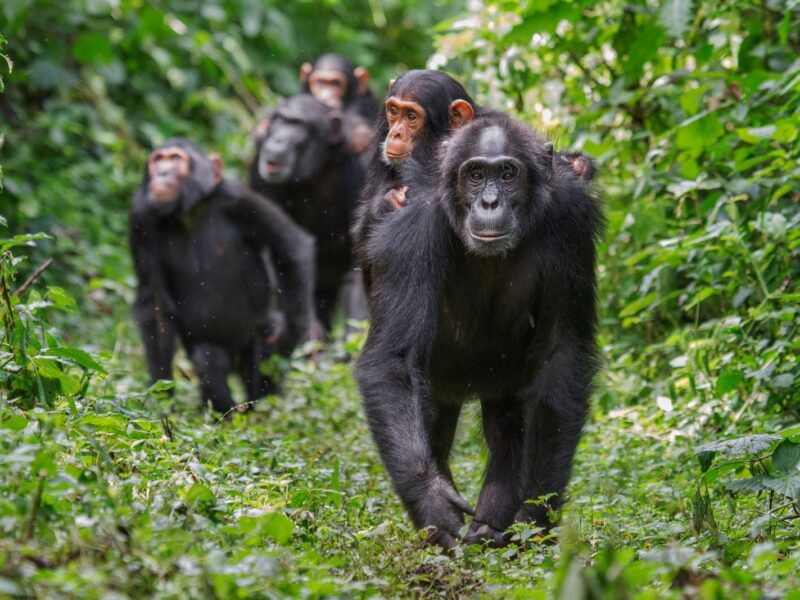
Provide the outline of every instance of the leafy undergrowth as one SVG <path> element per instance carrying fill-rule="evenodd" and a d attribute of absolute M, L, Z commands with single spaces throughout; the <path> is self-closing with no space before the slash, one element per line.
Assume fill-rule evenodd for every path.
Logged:
<path fill-rule="evenodd" d="M 348 363 L 335 360 L 339 347 L 317 362 L 295 360 L 285 395 L 261 401 L 256 412 L 221 421 L 201 408 L 193 381 L 180 377 L 173 397 L 139 388 L 141 364 L 132 327 L 121 324 L 114 354 L 103 355 L 110 374 L 96 379 L 86 399 L 23 410 L 5 400 L 0 411 L 0 595 L 91 598 L 198 598 L 410 595 L 453 597 L 478 594 L 496 597 L 630 598 L 703 597 L 781 597 L 800 586 L 796 520 L 758 520 L 764 499 L 711 486 L 714 525 L 694 529 L 693 517 L 701 471 L 693 452 L 704 438 L 691 406 L 675 412 L 644 408 L 615 410 L 593 416 L 580 449 L 558 543 L 545 543 L 528 527 L 516 531 L 527 550 L 463 547 L 451 558 L 422 545 L 391 490 L 367 430 Z M 476 498 L 484 456 L 475 406 L 463 416 L 454 457 L 455 473 L 468 498 Z"/>

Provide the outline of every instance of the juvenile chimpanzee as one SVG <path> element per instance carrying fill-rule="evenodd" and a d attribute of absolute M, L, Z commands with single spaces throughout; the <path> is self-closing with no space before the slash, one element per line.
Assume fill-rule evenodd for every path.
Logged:
<path fill-rule="evenodd" d="M 377 223 L 364 251 L 373 266 L 373 285 L 369 298 L 372 325 L 356 373 L 370 427 L 390 477 L 417 528 L 433 527 L 432 541 L 449 548 L 456 543 L 465 513 L 473 514 L 468 503 L 458 493 L 447 462 L 463 401 L 474 397 L 481 401 L 483 428 L 490 455 L 483 484 L 465 542 L 507 543 L 504 531 L 517 519 L 549 528 L 548 512 L 562 504 L 576 446 L 587 414 L 593 377 L 597 368 L 595 339 L 595 242 L 603 222 L 600 205 L 566 160 L 553 160 L 553 147 L 521 124 L 496 113 L 478 119 L 455 132 L 432 169 L 409 160 L 402 169 L 415 200 Z M 544 504 L 526 503 L 552 493 Z"/>
<path fill-rule="evenodd" d="M 452 130 L 471 121 L 478 108 L 461 84 L 443 72 L 431 70 L 412 70 L 403 74 L 391 84 L 378 123 L 368 173 L 367 182 L 362 191 L 355 223 L 352 230 L 357 247 L 362 247 L 377 222 L 386 214 L 403 205 L 407 188 L 400 183 L 399 169 L 403 162 L 412 159 L 420 164 L 432 166 L 439 141 Z M 370 267 L 364 256 L 359 256 L 359 262 L 364 274 L 365 285 L 370 286 Z"/>
<path fill-rule="evenodd" d="M 266 131 L 256 137 L 256 155 L 250 167 L 250 186 L 281 204 L 294 219 L 317 238 L 317 276 L 315 298 L 317 315 L 326 330 L 330 329 L 332 315 L 343 278 L 353 272 L 353 252 L 348 230 L 364 174 L 357 157 L 344 143 L 341 113 L 318 101 L 309 94 L 301 94 L 280 102 L 273 113 Z M 346 317 L 363 318 L 363 315 L 348 315 Z M 349 284 L 361 287 L 360 282 Z"/>
<path fill-rule="evenodd" d="M 307 331 L 312 308 L 314 239 L 294 223 L 280 208 L 237 183 L 222 179 L 221 164 L 208 158 L 195 145 L 184 139 L 171 139 L 151 152 L 141 185 L 134 197 L 130 218 L 130 241 L 138 283 L 134 313 L 143 337 L 149 373 L 152 379 L 171 379 L 175 337 L 180 338 L 197 371 L 204 401 L 210 401 L 216 411 L 227 412 L 235 405 L 226 379 L 232 368 L 243 378 L 249 401 L 276 390 L 277 383 L 260 373 L 260 363 L 276 352 L 288 355 Z M 275 289 L 267 266 L 273 264 L 280 288 Z"/>

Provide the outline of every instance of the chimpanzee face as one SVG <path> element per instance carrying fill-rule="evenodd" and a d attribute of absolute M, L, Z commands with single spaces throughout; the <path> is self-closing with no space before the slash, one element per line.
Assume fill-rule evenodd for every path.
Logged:
<path fill-rule="evenodd" d="M 153 151 L 148 160 L 148 167 L 149 181 L 148 194 L 151 201 L 157 204 L 165 204 L 174 202 L 179 196 L 185 181 L 191 172 L 191 160 L 189 155 L 183 148 L 176 146 L 167 146 Z"/>
<path fill-rule="evenodd" d="M 462 162 L 458 170 L 456 198 L 457 202 L 455 209 L 461 220 L 460 235 L 467 249 L 479 255 L 488 256 L 502 255 L 514 249 L 522 238 L 525 230 L 525 216 L 529 210 L 528 185 L 528 169 L 521 160 L 511 155 L 507 147 L 505 134 L 500 127 L 489 127 L 481 132 L 475 153 Z"/>
<path fill-rule="evenodd" d="M 389 126 L 389 130 L 386 138 L 382 145 L 383 160 L 388 164 L 398 164 L 405 158 L 411 155 L 417 138 L 425 127 L 426 114 L 424 108 L 416 102 L 409 100 L 405 100 L 392 96 L 385 103 L 386 116 Z"/>
<path fill-rule="evenodd" d="M 383 161 L 388 165 L 398 166 L 416 150 L 424 149 L 431 151 L 439 136 L 444 135 L 447 129 L 454 130 L 472 121 L 475 113 L 472 105 L 461 99 L 453 100 L 446 108 L 446 113 L 437 116 L 444 125 L 439 126 L 438 133 L 432 119 L 436 118 L 425 110 L 431 104 L 436 110 L 436 105 L 422 98 L 417 98 L 412 94 L 402 94 L 390 95 L 385 102 L 385 115 L 389 130 L 381 146 Z M 418 152 L 417 158 L 422 158 Z"/>
<path fill-rule="evenodd" d="M 295 175 L 305 148 L 308 143 L 312 133 L 308 124 L 298 118 L 287 117 L 277 113 L 271 121 L 265 138 L 262 143 L 259 158 L 258 171 L 262 179 L 268 183 L 280 184 L 290 180 Z"/>
<path fill-rule="evenodd" d="M 258 175 L 268 184 L 298 183 L 310 181 L 331 156 L 331 147 L 342 143 L 342 118 L 339 112 L 323 104 L 308 94 L 300 94 L 281 102 L 270 119 L 266 132 L 260 144 L 257 162 Z"/>
<path fill-rule="evenodd" d="M 346 95 L 348 82 L 346 74 L 339 71 L 331 70 L 314 70 L 308 77 L 309 92 L 319 101 L 333 108 L 341 109 Z"/>

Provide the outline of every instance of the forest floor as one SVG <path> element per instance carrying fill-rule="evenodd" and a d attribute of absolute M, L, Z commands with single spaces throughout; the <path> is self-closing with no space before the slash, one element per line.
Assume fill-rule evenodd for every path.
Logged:
<path fill-rule="evenodd" d="M 0 597 L 136 598 L 343 597 L 402 596 L 560 598 L 800 598 L 800 554 L 791 530 L 758 521 L 758 498 L 714 495 L 713 527 L 693 524 L 700 472 L 693 450 L 703 439 L 695 406 L 675 410 L 667 404 L 595 411 L 587 427 L 577 457 L 567 506 L 554 544 L 527 526 L 516 527 L 517 543 L 503 550 L 461 546 L 452 557 L 424 546 L 393 493 L 366 426 L 349 364 L 336 359 L 357 349 L 360 340 L 334 346 L 317 361 L 294 359 L 285 394 L 260 401 L 255 412 L 222 421 L 201 407 L 195 381 L 179 376 L 173 398 L 145 388 L 140 346 L 127 316 L 122 316 L 102 342 L 84 328 L 83 337 L 112 352 L 100 352 L 109 373 L 94 382 L 84 400 L 26 411 L 0 406 Z M 486 457 L 476 407 L 471 405 L 462 417 L 453 458 L 455 477 L 467 499 L 476 500 Z M 600 388 L 620 385 L 612 365 L 601 376 Z M 185 357 L 178 356 L 177 372 L 191 371 Z"/>

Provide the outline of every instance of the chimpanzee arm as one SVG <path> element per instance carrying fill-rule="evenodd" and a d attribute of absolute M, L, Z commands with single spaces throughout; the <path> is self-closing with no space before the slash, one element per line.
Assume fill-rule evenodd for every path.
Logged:
<path fill-rule="evenodd" d="M 173 306 L 163 282 L 158 260 L 158 249 L 155 229 L 152 221 L 145 212 L 136 209 L 136 202 L 131 213 L 129 239 L 138 281 L 134 309 L 134 316 L 139 326 L 145 349 L 148 371 L 152 381 L 163 379 L 172 380 L 172 362 L 174 354 L 176 331 L 173 319 Z"/>
<path fill-rule="evenodd" d="M 315 244 L 313 237 L 295 223 L 285 212 L 272 202 L 233 182 L 223 182 L 223 190 L 232 200 L 228 212 L 244 233 L 246 239 L 256 247 L 269 249 L 280 281 L 279 300 L 287 321 L 287 331 L 278 342 L 280 352 L 288 354 L 307 333 L 313 312 L 313 297 Z"/>
<path fill-rule="evenodd" d="M 373 318 L 364 352 L 357 365 L 356 374 L 369 424 L 383 461 L 397 491 L 416 526 L 420 528 L 431 526 L 437 528 L 432 540 L 446 547 L 454 545 L 463 520 L 462 513 L 472 510 L 437 466 L 426 424 L 431 409 L 425 370 L 436 326 L 439 287 L 447 268 L 449 231 L 436 207 L 420 203 L 379 223 L 366 250 L 375 274 L 369 302 Z"/>
<path fill-rule="evenodd" d="M 549 256 L 551 260 L 545 260 L 544 268 L 549 270 L 548 283 L 537 303 L 536 328 L 542 327 L 542 343 L 535 351 L 540 357 L 531 382 L 522 394 L 525 404 L 524 499 L 535 500 L 542 495 L 555 494 L 547 502 L 547 506 L 524 504 L 517 518 L 534 520 L 541 526 L 548 527 L 547 512 L 560 507 L 564 500 L 564 493 L 571 471 L 573 458 L 588 411 L 593 378 L 598 367 L 595 333 L 596 326 L 595 257 L 594 241 L 603 225 L 598 203 L 588 196 L 582 196 L 583 200 L 567 219 L 563 219 L 555 229 L 560 231 L 551 244 L 545 243 L 539 256 Z M 572 198 L 582 197 L 573 190 Z"/>

